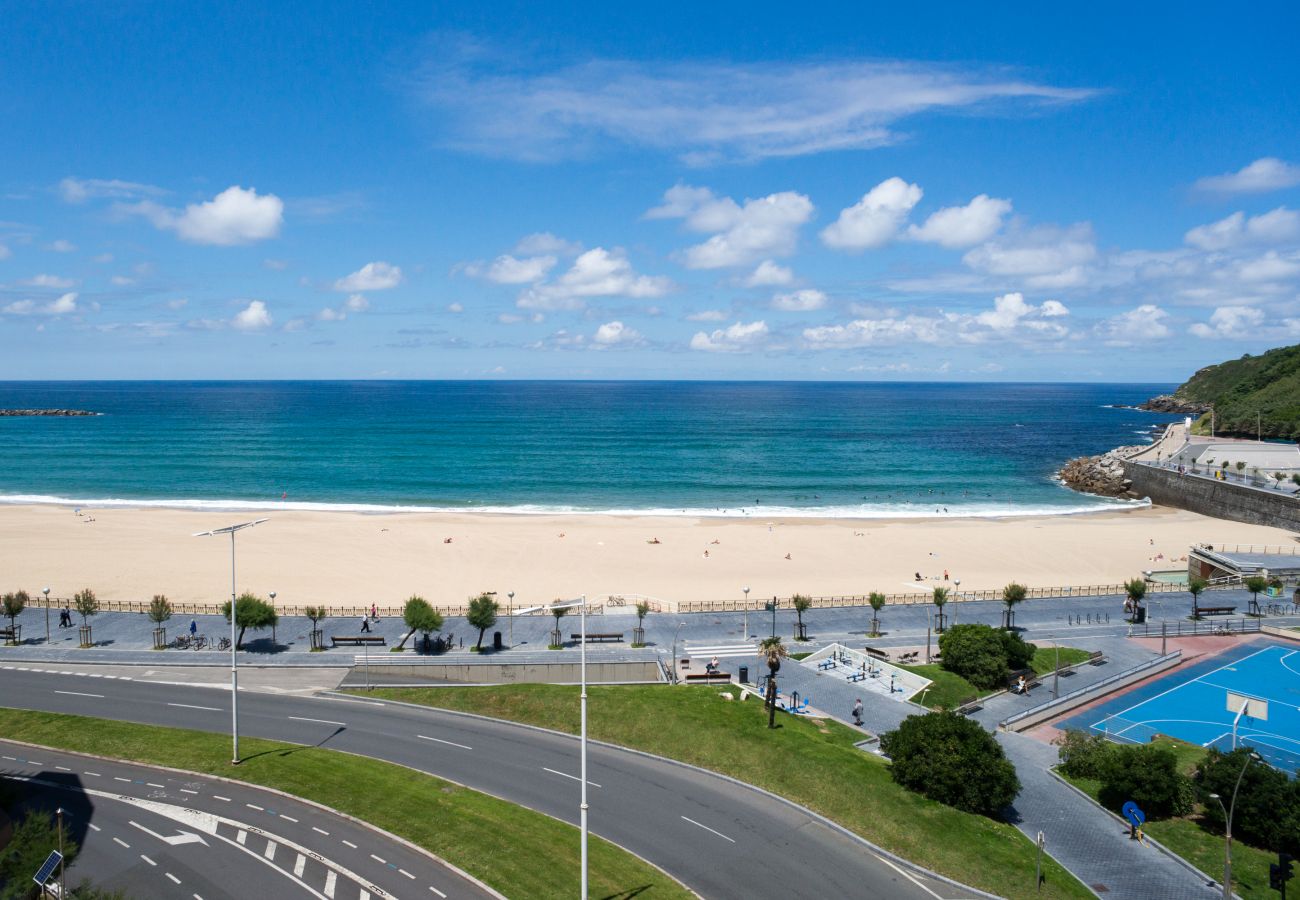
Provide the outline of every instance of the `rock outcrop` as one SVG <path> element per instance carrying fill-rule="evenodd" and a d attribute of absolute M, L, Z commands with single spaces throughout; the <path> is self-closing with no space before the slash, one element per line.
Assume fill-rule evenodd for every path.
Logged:
<path fill-rule="evenodd" d="M 1085 456 L 1068 461 L 1059 473 L 1060 480 L 1068 487 L 1081 492 L 1108 497 L 1137 497 L 1131 489 L 1131 483 L 1125 476 L 1122 461 L 1130 456 L 1147 448 L 1140 446 L 1129 446 L 1117 448 L 1099 456 Z"/>
<path fill-rule="evenodd" d="M 51 416 L 60 417 L 95 416 L 100 414 L 92 411 L 69 409 L 0 409 L 0 417 L 31 416 Z"/>
<path fill-rule="evenodd" d="M 1210 409 L 1209 405 L 1180 399 L 1174 395 L 1161 395 L 1151 399 L 1140 405 L 1139 409 L 1156 412 L 1199 416 Z"/>

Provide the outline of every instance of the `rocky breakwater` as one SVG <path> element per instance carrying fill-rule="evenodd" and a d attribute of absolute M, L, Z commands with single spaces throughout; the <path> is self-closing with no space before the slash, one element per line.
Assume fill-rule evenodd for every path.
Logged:
<path fill-rule="evenodd" d="M 1160 395 L 1150 399 L 1136 408 L 1144 410 L 1165 413 L 1188 415 L 1200 415 L 1210 410 L 1209 404 L 1193 402 L 1181 399 L 1174 395 Z"/>
<path fill-rule="evenodd" d="M 1114 449 L 1098 456 L 1087 456 L 1069 460 L 1058 474 L 1062 482 L 1068 487 L 1077 491 L 1101 496 L 1135 498 L 1131 483 L 1125 476 L 1123 460 L 1147 448 L 1142 446 L 1129 446 Z"/>
<path fill-rule="evenodd" d="M 61 417 L 95 416 L 100 414 L 92 411 L 69 409 L 0 409 L 0 417 L 48 416 Z"/>

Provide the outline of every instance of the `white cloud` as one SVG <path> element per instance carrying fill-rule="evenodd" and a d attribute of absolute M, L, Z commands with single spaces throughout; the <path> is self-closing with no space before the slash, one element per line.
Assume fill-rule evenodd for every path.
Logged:
<path fill-rule="evenodd" d="M 512 253 L 519 256 L 544 256 L 551 255 L 563 257 L 575 256 L 582 252 L 582 243 L 568 241 L 549 232 L 540 232 L 525 236 L 513 248 Z"/>
<path fill-rule="evenodd" d="M 766 340 L 769 332 L 764 321 L 760 320 L 748 324 L 737 322 L 725 329 L 716 330 L 711 333 L 697 332 L 690 341 L 690 349 L 711 352 L 738 352 L 754 348 Z"/>
<path fill-rule="evenodd" d="M 1144 304 L 1133 309 L 1100 322 L 1096 327 L 1097 333 L 1111 346 L 1130 346 L 1167 337 L 1171 331 L 1165 322 L 1170 316 L 1167 312 L 1152 304 Z"/>
<path fill-rule="evenodd" d="M 65 202 L 79 204 L 94 199 L 104 199 L 127 200 L 161 196 L 167 194 L 163 189 L 150 185 L 115 179 L 80 179 L 73 177 L 66 177 L 60 182 L 58 188 L 60 195 Z"/>
<path fill-rule="evenodd" d="M 1193 323 L 1188 330 L 1192 335 L 1202 338 L 1247 338 L 1259 336 L 1259 329 L 1266 319 L 1263 311 L 1255 308 L 1239 306 L 1218 307 L 1210 317 L 1209 323 Z"/>
<path fill-rule="evenodd" d="M 266 304 L 260 300 L 251 300 L 246 307 L 235 315 L 230 323 L 233 328 L 243 331 L 254 331 L 266 329 L 272 325 L 273 321 Z"/>
<path fill-rule="evenodd" d="M 174 310 L 179 310 L 185 307 L 189 302 L 187 298 L 178 298 L 167 302 L 167 308 Z"/>
<path fill-rule="evenodd" d="M 1290 280 L 1300 273 L 1300 261 L 1293 257 L 1280 256 L 1277 251 L 1270 250 L 1260 257 L 1244 261 L 1238 267 L 1237 274 L 1240 279 L 1247 282 L 1268 282 Z"/>
<path fill-rule="evenodd" d="M 790 285 L 794 280 L 792 269 L 780 265 L 769 259 L 761 262 L 750 275 L 746 277 L 742 283 L 747 287 L 776 287 Z"/>
<path fill-rule="evenodd" d="M 940 341 L 942 320 L 938 318 L 910 315 L 905 317 L 889 317 L 878 319 L 859 319 L 840 325 L 829 325 L 806 328 L 802 333 L 805 343 L 815 349 L 863 347 L 877 344 L 916 343 L 936 343 Z"/>
<path fill-rule="evenodd" d="M 613 346 L 639 343 L 642 339 L 642 335 L 634 329 L 619 321 L 613 321 L 600 325 L 593 337 L 593 343 L 602 346 Z"/>
<path fill-rule="evenodd" d="M 110 282 L 113 286 L 120 287 L 128 287 L 136 284 L 136 279 L 127 276 L 119 275 L 114 275 L 110 277 Z"/>
<path fill-rule="evenodd" d="M 191 243 L 224 246 L 247 244 L 277 236 L 282 225 L 284 205 L 280 198 L 272 194 L 258 195 L 255 189 L 232 186 L 208 201 L 188 205 L 180 212 L 147 200 L 131 205 L 119 205 L 118 209 L 125 213 L 142 215 L 151 221 L 157 228 L 176 232 L 181 239 Z"/>
<path fill-rule="evenodd" d="M 792 312 L 812 311 L 825 307 L 827 297 L 824 293 L 815 289 L 802 289 L 794 292 L 776 294 L 773 298 L 771 304 L 773 309 Z"/>
<path fill-rule="evenodd" d="M 918 185 L 908 183 L 897 177 L 892 177 L 877 185 L 864 195 L 858 203 L 843 210 L 836 221 L 821 232 L 821 238 L 827 246 L 837 249 L 855 251 L 879 247 L 894 239 L 911 210 L 922 198 L 923 192 Z"/>
<path fill-rule="evenodd" d="M 362 268 L 334 282 L 333 290 L 344 292 L 372 291 L 390 289 L 401 284 L 403 277 L 400 267 L 381 261 L 366 263 Z"/>
<path fill-rule="evenodd" d="M 970 250 L 963 257 L 964 263 L 973 269 L 992 275 L 1024 277 L 1031 287 L 1050 289 L 1076 286 L 1084 282 L 1084 265 L 1092 261 L 1097 255 L 1091 227 L 1085 223 L 1079 223 L 1064 229 L 1048 225 L 1013 233 Z"/>
<path fill-rule="evenodd" d="M 1199 179 L 1194 186 L 1201 191 L 1226 194 L 1263 193 L 1300 185 L 1300 167 L 1273 157 L 1264 157 L 1253 162 L 1236 172 Z"/>
<path fill-rule="evenodd" d="M 448 312 L 455 314 L 459 314 L 464 312 L 464 306 L 457 302 L 452 302 L 446 307 Z"/>
<path fill-rule="evenodd" d="M 989 239 L 1001 228 L 1003 218 L 1011 212 L 1012 206 L 1009 200 L 993 198 L 981 193 L 964 206 L 943 208 L 929 216 L 923 225 L 909 227 L 909 236 L 915 240 L 933 243 L 950 248 L 969 247 Z"/>
<path fill-rule="evenodd" d="M 53 252 L 66 253 L 75 252 L 77 248 L 75 244 L 65 239 L 58 239 L 47 245 L 46 249 Z"/>
<path fill-rule="evenodd" d="M 547 160 L 585 155 L 604 145 L 647 147 L 681 154 L 689 162 L 796 156 L 832 150 L 879 147 L 901 139 L 893 124 L 912 116 L 949 111 L 968 115 L 986 110 L 1066 104 L 1089 98 L 1093 91 L 1050 86 L 1014 76 L 1004 68 L 963 67 L 892 60 L 829 62 L 679 62 L 596 59 L 543 71 L 517 53 L 498 52 L 470 39 L 435 41 L 408 82 L 417 99 L 432 110 L 446 145 L 471 152 L 531 160 Z"/>
<path fill-rule="evenodd" d="M 810 219 L 814 208 L 807 196 L 790 191 L 776 193 L 755 199 L 747 199 L 743 206 L 728 198 L 718 198 L 709 189 L 678 185 L 665 192 L 663 204 L 647 212 L 646 218 L 683 218 L 688 230 L 714 234 L 706 242 L 687 248 L 682 254 L 685 265 L 693 269 L 710 269 L 750 265 L 767 257 L 788 255 L 794 251 L 797 241 L 798 229 Z"/>
<path fill-rule="evenodd" d="M 45 304 L 40 304 L 30 299 L 13 302 L 0 309 L 0 313 L 15 315 L 31 315 L 60 316 L 74 313 L 78 311 L 77 302 L 78 294 L 74 292 L 69 292 Z"/>
<path fill-rule="evenodd" d="M 1300 212 L 1281 207 L 1248 219 L 1243 212 L 1238 211 L 1218 221 L 1189 230 L 1184 237 L 1186 243 L 1203 250 L 1216 251 L 1247 244 L 1271 244 L 1280 243 L 1300 237 Z"/>
<path fill-rule="evenodd" d="M 603 297 L 652 298 L 662 296 L 672 288 L 672 282 L 667 277 L 638 275 L 622 250 L 597 247 L 580 255 L 563 275 L 551 282 L 536 285 L 521 294 L 517 301 L 517 307 L 528 309 L 550 310 L 583 308 L 586 298 Z"/>
<path fill-rule="evenodd" d="M 1060 301 L 1049 300 L 1039 305 L 1027 302 L 1022 294 L 1013 292 L 996 297 L 992 309 L 973 313 L 939 311 L 931 314 L 902 314 L 895 310 L 875 310 L 865 307 L 857 307 L 861 317 L 847 323 L 804 328 L 802 335 L 805 345 L 813 349 L 829 349 L 912 343 L 929 344 L 958 342 L 976 344 L 992 341 L 1014 341 L 1028 348 L 1045 349 L 1070 335 L 1069 327 L 1062 321 L 1070 312 Z"/>
<path fill-rule="evenodd" d="M 544 278 L 557 262 L 557 258 L 552 255 L 528 257 L 522 259 L 506 254 L 498 257 L 485 268 L 475 265 L 468 266 L 466 270 L 468 274 L 483 277 L 498 284 L 523 284 L 536 282 Z"/>
<path fill-rule="evenodd" d="M 371 304 L 367 298 L 361 294 L 357 293 L 351 295 L 345 302 L 344 307 L 349 312 L 363 312 L 369 309 Z"/>
<path fill-rule="evenodd" d="M 65 290 L 72 287 L 76 284 L 75 280 L 48 274 L 39 274 L 30 278 L 21 281 L 20 284 L 31 287 Z"/>
<path fill-rule="evenodd" d="M 731 315 L 727 312 L 722 310 L 703 310 L 688 314 L 684 317 L 687 321 L 698 322 L 707 322 L 724 321 Z"/>
<path fill-rule="evenodd" d="M 346 313 L 327 307 L 318 312 L 316 318 L 320 321 L 327 322 L 342 321 L 346 319 Z"/>

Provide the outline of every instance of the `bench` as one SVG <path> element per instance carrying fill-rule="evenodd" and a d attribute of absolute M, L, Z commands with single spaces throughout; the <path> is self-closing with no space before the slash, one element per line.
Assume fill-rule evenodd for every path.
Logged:
<path fill-rule="evenodd" d="M 586 636 L 586 642 L 601 642 L 608 641 L 623 642 L 623 632 L 618 633 L 588 633 Z M 582 641 L 582 636 L 579 632 L 570 635 L 571 640 L 578 641 Z"/>
<path fill-rule="evenodd" d="M 1237 606 L 1218 606 L 1216 607 L 1198 607 L 1195 611 L 1200 615 L 1229 615 L 1236 611 Z"/>
<path fill-rule="evenodd" d="M 1097 666 L 1104 664 L 1106 661 L 1104 654 L 1100 651 L 1094 651 L 1089 654 L 1090 655 L 1086 661 L 1088 665 Z"/>
<path fill-rule="evenodd" d="M 684 678 L 684 682 L 703 682 L 707 684 L 712 683 L 715 679 L 729 683 L 732 676 L 728 673 L 720 671 L 714 672 L 701 672 L 685 674 Z"/>
<path fill-rule="evenodd" d="M 871 657 L 884 661 L 889 661 L 890 657 L 887 652 L 879 649 L 868 646 L 864 647 L 864 652 Z"/>
<path fill-rule="evenodd" d="M 367 635 L 347 636 L 331 635 L 332 646 L 347 645 L 357 646 L 364 645 L 386 645 L 386 639 L 381 635 Z"/>
<path fill-rule="evenodd" d="M 976 697 L 967 700 L 955 708 L 953 711 L 960 715 L 968 715 L 983 708 L 983 699 Z"/>
<path fill-rule="evenodd" d="M 3 640 L 7 642 L 11 641 L 16 643 L 19 641 L 14 628 L 2 628 L 0 631 L 0 640 Z M 18 626 L 18 633 L 21 633 L 21 626 Z"/>

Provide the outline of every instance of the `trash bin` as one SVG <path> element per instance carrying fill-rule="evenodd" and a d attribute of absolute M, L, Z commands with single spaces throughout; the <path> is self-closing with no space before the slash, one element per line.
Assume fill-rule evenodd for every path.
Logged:
<path fill-rule="evenodd" d="M 502 634 L 498 631 L 495 631 L 493 639 L 493 649 L 498 651 L 502 650 L 503 646 Z"/>
<path fill-rule="evenodd" d="M 1147 611 L 1145 607 L 1140 606 L 1136 608 L 1135 620 L 1134 618 L 1135 624 L 1142 624 L 1146 622 L 1146 617 Z"/>
<path fill-rule="evenodd" d="M 748 683 L 748 666 L 743 666 L 743 665 L 738 668 L 738 679 L 739 683 Z"/>

